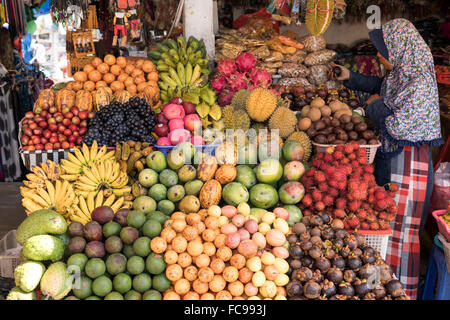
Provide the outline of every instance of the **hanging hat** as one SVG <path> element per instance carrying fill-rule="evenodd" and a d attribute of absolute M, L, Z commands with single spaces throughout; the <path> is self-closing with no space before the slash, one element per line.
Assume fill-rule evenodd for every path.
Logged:
<path fill-rule="evenodd" d="M 369 36 L 373 44 L 378 51 L 385 59 L 389 60 L 389 54 L 384 40 L 383 33 L 382 29 L 376 29 L 370 32 L 369 31 Z"/>

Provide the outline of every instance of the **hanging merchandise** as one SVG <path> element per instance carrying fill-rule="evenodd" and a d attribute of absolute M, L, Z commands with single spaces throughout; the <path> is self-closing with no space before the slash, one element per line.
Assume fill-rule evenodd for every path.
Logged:
<path fill-rule="evenodd" d="M 129 23 L 131 36 L 132 37 L 132 41 L 136 41 L 140 39 L 139 21 L 137 13 L 136 6 L 137 5 L 135 0 L 128 0 L 128 10 L 127 15 Z"/>
<path fill-rule="evenodd" d="M 128 20 L 125 9 L 117 9 L 119 10 L 114 13 L 114 22 L 113 20 L 114 28 L 114 35 L 112 45 L 113 47 L 117 47 L 118 43 L 119 31 L 121 34 L 121 47 L 125 47 L 127 42 L 127 29 L 126 25 L 128 24 Z M 118 5 L 119 3 L 121 1 L 118 1 Z"/>
<path fill-rule="evenodd" d="M 67 24 L 69 28 L 75 30 L 80 28 L 81 27 L 81 23 L 83 19 L 83 13 L 81 8 L 80 7 L 75 5 L 72 5 L 67 8 L 67 16 L 68 14 Z"/>
<path fill-rule="evenodd" d="M 309 0 L 307 4 L 306 21 L 305 19 L 306 25 L 310 33 L 315 36 L 323 34 L 328 28 L 331 23 L 333 16 L 334 4 L 334 0 Z"/>
<path fill-rule="evenodd" d="M 78 6 L 81 10 L 83 15 L 86 15 L 89 8 L 89 0 L 50 0 L 50 5 L 52 17 L 55 22 L 60 22 L 64 23 L 74 12 L 68 10 L 69 7 Z"/>

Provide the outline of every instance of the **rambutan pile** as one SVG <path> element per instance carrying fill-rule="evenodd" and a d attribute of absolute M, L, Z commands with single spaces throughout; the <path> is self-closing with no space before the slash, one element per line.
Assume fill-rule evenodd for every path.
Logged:
<path fill-rule="evenodd" d="M 395 218 L 398 208 L 394 198 L 399 186 L 391 183 L 386 191 L 384 187 L 377 186 L 374 175 L 374 167 L 368 163 L 365 148 L 360 148 L 356 141 L 349 144 L 326 148 L 325 152 L 317 154 L 312 160 L 312 166 L 301 179 L 305 189 L 305 195 L 301 202 L 300 206 L 305 215 L 309 215 L 324 212 L 343 221 L 346 230 L 382 230 L 389 229 L 391 223 Z"/>

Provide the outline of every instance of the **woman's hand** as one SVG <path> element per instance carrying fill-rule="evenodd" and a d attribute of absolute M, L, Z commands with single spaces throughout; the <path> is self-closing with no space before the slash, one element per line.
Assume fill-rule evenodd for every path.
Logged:
<path fill-rule="evenodd" d="M 342 81 L 347 80 L 350 78 L 350 73 L 349 69 L 346 68 L 340 65 L 338 65 L 334 63 L 330 63 L 330 64 L 332 67 L 336 67 L 340 68 L 341 72 L 341 73 L 337 78 L 336 76 L 336 80 Z"/>
<path fill-rule="evenodd" d="M 377 100 L 381 100 L 382 98 L 377 94 L 373 94 L 375 95 L 371 95 L 368 99 L 367 98 L 366 105 L 370 105 L 373 102 Z"/>

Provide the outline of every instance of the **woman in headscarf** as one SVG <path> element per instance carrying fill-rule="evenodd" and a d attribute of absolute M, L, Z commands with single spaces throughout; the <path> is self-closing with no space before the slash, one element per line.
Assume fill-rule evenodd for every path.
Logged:
<path fill-rule="evenodd" d="M 398 205 L 398 212 L 391 226 L 393 234 L 389 239 L 386 261 L 391 266 L 394 273 L 405 286 L 406 292 L 413 299 L 417 299 L 420 263 L 420 234 L 426 219 L 433 185 L 433 166 L 430 147 L 443 144 L 441 132 L 437 84 L 435 74 L 433 59 L 429 48 L 412 23 L 405 19 L 394 19 L 368 34 L 378 52 L 377 56 L 387 71 L 387 75 L 383 78 L 367 76 L 352 72 L 341 66 L 341 75 L 337 80 L 345 80 L 344 84 L 350 89 L 368 92 L 372 94 L 366 103 L 365 113 L 376 124 L 379 141 L 383 144 L 378 150 L 375 162 L 377 185 L 384 185 L 393 182 L 400 188 L 395 200 Z"/>

